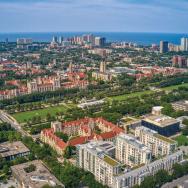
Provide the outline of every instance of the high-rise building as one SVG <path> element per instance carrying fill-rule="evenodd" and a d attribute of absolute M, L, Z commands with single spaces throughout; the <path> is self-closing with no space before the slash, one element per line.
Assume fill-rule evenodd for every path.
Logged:
<path fill-rule="evenodd" d="M 102 73 L 105 73 L 106 71 L 106 62 L 103 62 L 103 60 L 100 64 L 100 70 L 98 70 Z"/>
<path fill-rule="evenodd" d="M 152 157 L 152 153 L 150 149 L 142 143 L 135 138 L 135 137 L 121 133 L 121 134 L 118 135 L 116 141 L 116 159 L 122 163 L 131 167 L 134 167 L 143 164 L 149 164 L 151 161 Z"/>
<path fill-rule="evenodd" d="M 160 53 L 164 53 L 168 52 L 168 41 L 160 41 Z"/>
<path fill-rule="evenodd" d="M 91 142 L 86 144 L 78 145 L 77 148 L 77 164 L 79 167 L 84 169 L 94 174 L 95 177 L 97 181 L 98 181 L 104 185 L 108 185 L 109 187 L 113 187 L 113 182 L 114 176 L 118 175 L 120 173 L 122 165 L 117 161 L 113 158 L 113 157 L 115 153 L 115 147 L 113 143 L 112 142 L 96 141 L 98 142 L 93 141 Z"/>
<path fill-rule="evenodd" d="M 181 38 L 181 50 L 184 51 L 188 51 L 188 38 L 183 37 L 185 38 Z"/>
<path fill-rule="evenodd" d="M 73 71 L 73 66 L 72 62 L 70 62 L 69 67 L 69 72 L 72 73 Z"/>
<path fill-rule="evenodd" d="M 95 37 L 95 45 L 98 46 L 104 46 L 106 42 L 106 38 L 102 37 Z"/>
<path fill-rule="evenodd" d="M 6 45 L 7 44 L 9 43 L 9 39 L 7 37 L 5 40 Z"/>
<path fill-rule="evenodd" d="M 61 45 L 64 40 L 63 36 L 60 36 L 59 39 L 59 45 L 60 43 Z"/>
<path fill-rule="evenodd" d="M 57 36 L 53 36 L 52 41 L 54 43 L 58 43 L 58 40 Z"/>

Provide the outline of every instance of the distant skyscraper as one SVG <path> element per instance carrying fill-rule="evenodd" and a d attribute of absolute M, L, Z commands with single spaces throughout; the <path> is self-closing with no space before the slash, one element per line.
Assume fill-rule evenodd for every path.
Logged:
<path fill-rule="evenodd" d="M 63 36 L 60 36 L 59 39 L 59 44 L 63 44 L 62 43 L 64 39 Z"/>
<path fill-rule="evenodd" d="M 164 53 L 168 52 L 168 42 L 166 41 L 160 41 L 160 53 Z"/>
<path fill-rule="evenodd" d="M 188 51 L 188 38 L 181 38 L 181 50 L 184 51 Z"/>
<path fill-rule="evenodd" d="M 7 37 L 5 40 L 6 45 L 7 44 L 9 43 L 9 39 Z"/>
<path fill-rule="evenodd" d="M 53 36 L 52 41 L 53 43 L 57 43 L 58 41 L 57 36 Z"/>
<path fill-rule="evenodd" d="M 106 42 L 106 38 L 102 37 L 95 37 L 95 45 L 98 46 L 104 46 Z"/>

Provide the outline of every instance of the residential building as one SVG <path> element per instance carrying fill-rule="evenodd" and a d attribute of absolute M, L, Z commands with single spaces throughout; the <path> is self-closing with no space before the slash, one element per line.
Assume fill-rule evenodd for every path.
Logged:
<path fill-rule="evenodd" d="M 11 161 L 9 160 L 13 160 L 18 157 L 22 157 L 26 156 L 30 154 L 30 150 L 20 141 L 15 141 L 17 142 L 5 142 L 0 144 L 0 156 L 6 160 Z"/>
<path fill-rule="evenodd" d="M 188 111 L 188 101 L 184 100 L 180 101 L 179 101 L 171 103 L 174 110 L 179 111 Z"/>
<path fill-rule="evenodd" d="M 94 48 L 96 49 L 89 50 L 87 51 L 91 54 L 95 54 L 99 55 L 103 57 L 105 57 L 113 52 L 111 51 L 113 50 L 100 48 Z"/>
<path fill-rule="evenodd" d="M 122 163 L 128 166 L 132 167 L 137 166 L 143 164 L 147 164 L 151 162 L 152 157 L 152 153 L 150 149 L 142 143 L 135 138 L 135 137 L 128 135 L 121 133 L 123 134 L 119 134 L 116 139 L 116 159 Z"/>
<path fill-rule="evenodd" d="M 183 56 L 173 56 L 172 63 L 172 65 L 176 67 L 177 66 L 181 68 L 183 67 L 187 67 L 188 66 L 187 63 L 187 59 Z"/>
<path fill-rule="evenodd" d="M 168 52 L 168 42 L 166 41 L 160 41 L 160 53 L 164 53 Z"/>
<path fill-rule="evenodd" d="M 42 161 L 38 160 L 34 160 L 29 162 L 16 165 L 11 167 L 11 169 L 13 176 L 18 182 L 18 188 L 41 188 L 46 185 L 53 187 L 57 186 L 61 188 L 65 188 L 65 186 L 52 174 L 51 173 L 45 166 Z M 32 164 L 33 169 L 31 170 L 29 170 L 29 169 Z"/>
<path fill-rule="evenodd" d="M 32 42 L 33 42 L 31 38 L 18 38 L 17 41 L 17 45 L 21 45 L 32 44 Z"/>
<path fill-rule="evenodd" d="M 119 174 L 121 169 L 121 164 L 113 158 L 115 153 L 115 147 L 113 143 L 111 142 L 96 141 L 98 142 L 91 141 L 93 142 L 77 146 L 77 163 L 79 167 L 84 169 L 93 173 L 97 181 L 98 181 L 104 185 L 107 185 L 111 187 L 113 186 L 113 178 L 114 176 Z"/>
<path fill-rule="evenodd" d="M 169 155 L 175 152 L 177 148 L 177 142 L 169 138 L 163 136 L 157 133 L 157 132 L 145 127 L 141 126 L 140 127 L 136 127 L 135 132 L 135 138 L 136 136 L 139 140 L 141 142 L 145 145 L 152 151 L 152 155 L 156 157 L 164 156 Z"/>
<path fill-rule="evenodd" d="M 95 37 L 95 46 L 104 46 L 106 42 L 106 38 L 102 37 Z"/>
<path fill-rule="evenodd" d="M 124 130 L 120 128 L 112 123 L 107 121 L 102 118 L 85 118 L 79 120 L 61 123 L 62 122 L 56 123 L 58 122 L 52 122 L 51 127 L 52 128 L 42 130 L 41 133 L 41 140 L 46 143 L 50 145 L 52 148 L 56 150 L 58 154 L 62 155 L 64 151 L 64 150 L 68 145 L 75 146 L 79 144 L 82 144 L 88 141 L 93 140 L 114 141 L 115 141 L 116 136 L 122 132 Z M 76 136 L 78 137 L 72 139 L 65 143 L 65 142 L 54 134 L 57 132 L 62 132 L 68 135 L 69 136 Z"/>
<path fill-rule="evenodd" d="M 140 185 L 144 179 L 144 178 L 148 176 L 152 176 L 156 174 L 159 170 L 166 170 L 170 172 L 172 168 L 175 163 L 179 163 L 183 162 L 183 152 L 181 151 L 177 151 L 176 153 L 169 155 L 164 158 L 157 160 L 151 163 L 144 166 L 140 167 L 128 172 L 126 172 L 118 176 L 115 176 L 114 178 L 114 182 L 113 186 L 110 187 L 115 188 L 130 188 L 134 186 L 135 185 Z"/>
<path fill-rule="evenodd" d="M 184 51 L 188 51 L 188 38 L 183 37 L 185 38 L 181 38 L 181 50 Z"/>

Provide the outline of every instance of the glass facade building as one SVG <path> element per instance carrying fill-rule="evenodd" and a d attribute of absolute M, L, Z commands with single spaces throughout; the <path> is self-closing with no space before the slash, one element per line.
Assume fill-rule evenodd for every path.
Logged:
<path fill-rule="evenodd" d="M 167 137 L 174 135 L 178 132 L 180 131 L 180 122 L 173 123 L 169 125 L 165 126 L 159 126 L 153 123 L 149 122 L 145 120 L 142 120 L 141 125 L 156 131 L 160 134 Z"/>

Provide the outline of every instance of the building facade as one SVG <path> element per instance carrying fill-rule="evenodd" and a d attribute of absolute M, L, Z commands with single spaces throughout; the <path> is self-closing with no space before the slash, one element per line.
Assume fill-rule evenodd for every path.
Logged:
<path fill-rule="evenodd" d="M 166 157 L 153 162 L 149 164 L 131 171 L 129 172 L 125 172 L 124 174 L 114 177 L 114 183 L 112 187 L 113 188 L 130 188 L 134 186 L 135 185 L 140 185 L 144 179 L 146 177 L 155 175 L 158 171 L 163 169 L 168 171 L 170 172 L 172 168 L 175 163 L 181 163 L 183 160 L 183 152 L 181 151 L 179 151 Z"/>
<path fill-rule="evenodd" d="M 58 154 L 62 155 L 66 147 L 70 145 L 75 146 L 79 144 L 82 144 L 91 140 L 112 141 L 114 141 L 117 135 L 124 131 L 120 128 L 114 124 L 105 120 L 102 118 L 84 118 L 79 120 L 61 123 L 62 122 L 52 122 L 51 127 L 52 128 L 47 129 L 43 129 L 41 132 L 41 140 L 46 143 L 50 145 L 53 149 L 57 151 Z M 65 142 L 61 139 L 55 134 L 57 132 L 63 132 L 63 133 L 68 135 L 69 136 L 77 136 L 67 142 Z"/>
<path fill-rule="evenodd" d="M 104 185 L 113 186 L 113 179 L 114 175 L 118 175 L 120 172 L 121 165 L 119 162 L 112 158 L 114 156 L 115 150 L 115 146 L 110 142 L 91 142 L 83 145 L 79 145 L 77 148 L 78 157 L 77 159 L 77 163 L 79 167 L 84 169 L 89 172 L 93 173 L 97 181 L 98 181 Z"/>
<path fill-rule="evenodd" d="M 157 132 L 145 127 L 141 126 L 140 127 L 136 127 L 135 131 L 135 135 L 139 140 L 140 141 L 145 145 L 152 151 L 152 155 L 156 157 L 169 155 L 173 153 L 174 153 L 177 148 L 177 143 L 173 140 L 171 139 L 158 134 Z"/>
<path fill-rule="evenodd" d="M 147 164 L 151 162 L 152 157 L 152 153 L 150 149 L 146 146 L 137 140 L 135 137 L 124 134 L 121 134 L 117 136 L 116 143 L 116 159 L 122 163 L 128 166 L 132 167 L 137 166 L 143 164 Z"/>
<path fill-rule="evenodd" d="M 37 79 L 33 79 L 33 80 L 27 83 L 28 91 L 28 93 L 40 92 L 53 91 L 57 90 L 61 88 L 60 79 L 60 77 L 56 76 L 54 77 L 42 77 L 44 78 L 38 77 Z"/>
<path fill-rule="evenodd" d="M 164 53 L 168 52 L 168 42 L 166 41 L 160 41 L 160 53 Z"/>

